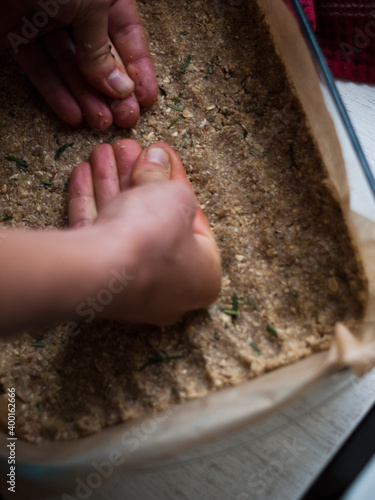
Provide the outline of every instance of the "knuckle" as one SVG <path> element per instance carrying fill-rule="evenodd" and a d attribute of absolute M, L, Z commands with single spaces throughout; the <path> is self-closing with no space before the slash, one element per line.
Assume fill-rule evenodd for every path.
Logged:
<path fill-rule="evenodd" d="M 88 47 L 82 44 L 77 47 L 77 61 L 79 65 L 87 69 L 92 67 L 96 67 L 104 63 L 109 57 L 109 52 L 108 45 L 102 46 L 95 48 Z"/>

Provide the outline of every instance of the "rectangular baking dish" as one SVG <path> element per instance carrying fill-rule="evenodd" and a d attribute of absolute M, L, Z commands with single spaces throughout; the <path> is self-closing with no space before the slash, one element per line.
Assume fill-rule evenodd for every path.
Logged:
<path fill-rule="evenodd" d="M 111 481 L 121 474 L 141 469 L 161 460 L 167 459 L 244 428 L 273 413 L 310 390 L 318 381 L 327 380 L 331 373 L 349 364 L 344 360 L 337 359 L 327 363 L 326 353 L 318 353 L 294 365 L 285 367 L 239 386 L 220 391 L 202 399 L 190 402 L 154 418 L 157 424 L 147 439 L 135 448 L 128 445 L 131 426 L 145 425 L 147 418 L 109 428 L 97 434 L 73 443 L 54 443 L 37 447 L 22 441 L 17 441 L 16 482 L 16 494 L 8 493 L 5 481 L 1 481 L 0 490 L 4 498 L 39 499 L 76 498 L 77 478 L 86 478 L 95 471 L 92 462 L 114 461 L 113 471 L 105 481 Z M 362 216 L 375 220 L 375 182 L 319 47 L 297 0 L 290 0 L 293 16 L 280 0 L 259 0 L 274 37 L 276 47 L 284 62 L 311 126 L 312 133 L 325 159 L 339 156 L 345 164 L 351 190 L 351 209 Z M 1 433 L 0 472 L 4 479 L 9 471 L 7 460 L 6 435 Z M 305 79 L 313 72 L 314 78 Z M 294 376 L 297 364 L 298 376 Z"/>

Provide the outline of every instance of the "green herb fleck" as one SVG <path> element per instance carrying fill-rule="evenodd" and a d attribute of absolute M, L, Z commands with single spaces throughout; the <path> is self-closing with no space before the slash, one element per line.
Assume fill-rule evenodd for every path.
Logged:
<path fill-rule="evenodd" d="M 183 117 L 179 116 L 177 117 L 173 120 L 172 121 L 167 128 L 168 129 L 172 128 L 174 124 L 182 118 Z"/>
<path fill-rule="evenodd" d="M 229 309 L 223 308 L 220 310 L 226 314 L 233 316 L 239 316 L 240 314 L 240 312 L 232 309 L 233 310 Z"/>
<path fill-rule="evenodd" d="M 53 186 L 53 181 L 47 181 L 41 180 L 41 183 L 46 186 Z"/>
<path fill-rule="evenodd" d="M 212 65 L 207 65 L 207 70 L 208 74 L 212 74 L 214 73 L 214 69 Z"/>
<path fill-rule="evenodd" d="M 108 144 L 112 144 L 115 141 L 116 137 L 113 133 L 109 138 L 104 141 L 104 143 Z"/>
<path fill-rule="evenodd" d="M 175 106 L 179 106 L 180 104 L 180 99 L 177 97 L 173 97 L 173 99 L 172 99 L 174 103 Z"/>
<path fill-rule="evenodd" d="M 267 332 L 269 333 L 276 338 L 278 338 L 278 334 L 276 330 L 270 325 L 268 324 L 266 327 Z"/>
<path fill-rule="evenodd" d="M 12 219 L 12 216 L 6 216 L 2 218 L 1 221 L 2 222 L 6 222 Z"/>
<path fill-rule="evenodd" d="M 51 368 L 59 375 L 61 376 L 63 375 L 63 371 L 55 366 L 51 363 L 50 364 Z"/>
<path fill-rule="evenodd" d="M 261 352 L 255 343 L 251 343 L 250 345 L 253 350 L 259 355 L 261 354 Z"/>
<path fill-rule="evenodd" d="M 214 336 L 215 340 L 220 340 L 221 338 L 221 334 L 217 332 L 215 332 Z"/>
<path fill-rule="evenodd" d="M 258 109 L 252 108 L 254 109 L 249 109 L 245 112 L 248 114 L 253 113 L 256 115 L 261 117 L 265 115 L 266 114 L 262 111 Z"/>
<path fill-rule="evenodd" d="M 256 304 L 252 297 L 249 295 L 247 295 L 246 298 L 247 303 L 251 305 L 254 309 L 256 308 Z"/>
<path fill-rule="evenodd" d="M 54 159 L 55 161 L 59 160 L 61 156 L 66 149 L 70 147 L 73 147 L 74 143 L 70 143 L 60 146 L 55 152 Z"/>
<path fill-rule="evenodd" d="M 163 97 L 166 97 L 167 96 L 167 92 L 161 87 L 160 86 L 158 87 L 160 92 Z"/>
<path fill-rule="evenodd" d="M 177 31 L 177 33 L 183 36 L 187 35 L 187 31 Z"/>
<path fill-rule="evenodd" d="M 274 232 L 274 236 L 279 239 L 285 239 L 285 236 L 280 232 L 282 231 L 275 230 Z"/>
<path fill-rule="evenodd" d="M 182 355 L 173 355 L 171 356 L 164 352 L 166 351 L 155 351 L 154 356 L 154 357 L 150 359 L 143 365 L 138 369 L 138 371 L 142 371 L 147 367 L 150 365 L 160 363 L 167 363 L 173 360 L 182 359 L 185 357 Z"/>
<path fill-rule="evenodd" d="M 185 61 L 182 66 L 180 71 L 181 73 L 185 73 L 186 70 L 191 61 L 191 54 L 188 54 L 188 55 Z"/>
<path fill-rule="evenodd" d="M 183 109 L 179 107 L 171 105 L 172 104 L 167 104 L 167 108 L 168 107 L 171 109 L 181 112 L 183 111 Z"/>
<path fill-rule="evenodd" d="M 232 296 L 232 309 L 226 308 L 221 308 L 222 312 L 223 312 L 226 314 L 230 315 L 234 318 L 240 315 L 239 306 L 238 301 L 239 303 L 239 300 L 236 294 Z"/>
<path fill-rule="evenodd" d="M 294 145 L 291 143 L 289 147 L 289 151 L 291 160 L 291 167 L 296 167 L 297 165 L 295 158 Z"/>
<path fill-rule="evenodd" d="M 4 156 L 4 158 L 10 161 L 12 161 L 16 163 L 16 166 L 19 170 L 26 171 L 28 167 L 27 163 L 23 160 L 7 154 L 7 155 Z"/>
<path fill-rule="evenodd" d="M 46 347 L 46 344 L 45 344 L 41 342 L 35 342 L 31 344 L 33 348 L 34 347 L 42 348 Z"/>

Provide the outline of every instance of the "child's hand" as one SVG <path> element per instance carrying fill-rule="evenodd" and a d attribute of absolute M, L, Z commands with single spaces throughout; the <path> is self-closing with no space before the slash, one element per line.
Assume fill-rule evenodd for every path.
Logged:
<path fill-rule="evenodd" d="M 5 0 L 0 3 L 0 36 L 16 60 L 51 107 L 64 121 L 74 126 L 79 125 L 84 117 L 91 127 L 103 130 L 110 127 L 113 122 L 122 127 L 131 127 L 137 122 L 139 115 L 139 106 L 150 107 L 157 97 L 157 84 L 146 37 L 134 0 L 18 0 Z"/>
<path fill-rule="evenodd" d="M 174 322 L 185 312 L 207 306 L 216 299 L 220 289 L 221 277 L 219 253 L 209 225 L 197 203 L 179 158 L 170 147 L 163 143 L 155 144 L 143 151 L 137 143 L 131 140 L 123 140 L 113 146 L 103 145 L 96 148 L 92 154 L 90 163 L 81 163 L 74 170 L 71 176 L 69 214 L 71 227 L 91 226 L 96 235 L 97 245 L 96 251 L 102 255 L 111 255 L 107 262 L 107 277 L 97 295 L 112 296 L 111 301 L 102 308 L 99 315 L 124 322 L 148 323 L 162 325 Z M 90 321 L 96 313 L 91 308 L 92 296 L 76 308 L 82 320 Z M 121 287 L 121 281 L 114 283 L 114 276 L 129 277 L 129 285 Z"/>
<path fill-rule="evenodd" d="M 131 140 L 123 140 L 112 146 L 100 145 L 93 152 L 89 163 L 81 163 L 72 172 L 69 196 L 69 214 L 70 230 L 34 230 L 2 229 L 0 233 L 0 274 L 3 285 L 0 289 L 0 334 L 11 333 L 28 327 L 45 325 L 59 320 L 78 319 L 89 323 L 99 316 L 124 322 L 147 323 L 165 325 L 173 322 L 188 311 L 208 306 L 218 295 L 221 282 L 220 258 L 212 232 L 195 198 L 180 161 L 172 149 L 164 143 L 157 143 L 142 151 L 139 145 Z"/>

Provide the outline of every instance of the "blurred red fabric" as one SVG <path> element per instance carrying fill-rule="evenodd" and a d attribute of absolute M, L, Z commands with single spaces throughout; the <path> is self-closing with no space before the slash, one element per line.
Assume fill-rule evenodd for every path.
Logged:
<path fill-rule="evenodd" d="M 364 1 L 299 0 L 313 29 L 331 70 L 335 77 L 344 78 L 359 82 L 375 83 L 375 0 Z"/>

